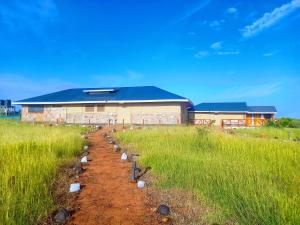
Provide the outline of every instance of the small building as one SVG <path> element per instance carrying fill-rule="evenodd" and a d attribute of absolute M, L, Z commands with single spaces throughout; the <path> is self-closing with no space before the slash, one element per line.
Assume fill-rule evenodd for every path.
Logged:
<path fill-rule="evenodd" d="M 189 123 L 197 125 L 214 125 L 224 127 L 256 127 L 261 126 L 265 124 L 266 120 L 270 119 L 274 119 L 277 112 L 276 108 L 273 106 L 249 106 L 244 102 L 221 102 L 219 103 L 202 103 L 190 108 L 189 109 Z"/>
<path fill-rule="evenodd" d="M 7 116 L 14 115 L 16 114 L 16 110 L 14 106 L 11 105 L 11 100 L 5 99 L 7 100 L 0 100 L 0 115 L 3 116 Z"/>
<path fill-rule="evenodd" d="M 188 113 L 187 108 L 192 105 L 189 99 L 169 92 L 153 86 L 141 86 L 137 87 L 94 88 L 82 88 L 70 89 L 57 92 L 14 102 L 14 104 L 22 105 L 21 121 L 57 123 L 86 124 L 176 124 L 180 124 L 187 123 L 188 119 Z"/>

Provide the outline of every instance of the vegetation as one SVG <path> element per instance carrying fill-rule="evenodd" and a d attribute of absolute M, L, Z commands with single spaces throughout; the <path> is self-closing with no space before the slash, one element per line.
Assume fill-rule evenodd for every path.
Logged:
<path fill-rule="evenodd" d="M 59 167 L 65 162 L 74 158 L 80 151 L 84 141 L 80 137 L 83 128 L 77 127 L 52 127 L 40 125 L 23 124 L 19 122 L 11 120 L 0 120 L 0 215 L 0 224 L 7 225 L 19 225 L 34 224 L 54 209 L 55 205 L 51 195 L 50 187 L 54 180 Z"/>
<path fill-rule="evenodd" d="M 263 128 L 247 129 L 236 129 L 231 131 L 235 134 L 236 134 L 244 136 L 249 136 L 263 138 L 271 138 L 280 139 L 291 140 L 298 139 L 298 137 L 300 141 L 300 129 L 292 128 L 283 128 L 265 127 L 261 127 Z"/>
<path fill-rule="evenodd" d="M 295 119 L 282 117 L 282 118 L 279 119 L 275 121 L 273 120 L 268 120 L 265 126 L 268 127 L 285 128 L 283 127 L 290 128 L 300 128 L 300 121 L 299 119 Z"/>
<path fill-rule="evenodd" d="M 190 127 L 157 128 L 116 133 L 119 140 L 131 148 L 141 153 L 141 163 L 145 166 L 152 166 L 152 172 L 160 178 L 158 185 L 163 188 L 179 188 L 192 191 L 204 202 L 216 210 L 205 218 L 210 222 L 218 222 L 222 223 L 227 220 L 232 220 L 240 224 L 278 224 L 293 225 L 300 224 L 300 144 L 296 142 L 271 139 L 262 139 L 225 134 L 217 130 L 208 130 Z"/>

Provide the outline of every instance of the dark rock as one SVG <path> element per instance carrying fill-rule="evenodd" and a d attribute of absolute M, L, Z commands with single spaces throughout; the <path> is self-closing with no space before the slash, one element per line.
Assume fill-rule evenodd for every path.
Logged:
<path fill-rule="evenodd" d="M 111 132 L 114 133 L 116 132 L 116 129 L 114 127 Z"/>
<path fill-rule="evenodd" d="M 84 171 L 82 167 L 81 168 L 81 163 L 76 163 L 75 167 L 74 168 L 75 173 L 78 175 L 83 173 Z"/>
<path fill-rule="evenodd" d="M 164 216 L 166 216 L 170 214 L 170 208 L 166 205 L 162 204 L 158 207 L 157 211 L 158 213 Z"/>
<path fill-rule="evenodd" d="M 63 224 L 64 223 L 65 223 L 70 216 L 70 214 L 67 209 L 63 208 L 59 210 L 54 217 L 54 221 L 57 223 Z"/>

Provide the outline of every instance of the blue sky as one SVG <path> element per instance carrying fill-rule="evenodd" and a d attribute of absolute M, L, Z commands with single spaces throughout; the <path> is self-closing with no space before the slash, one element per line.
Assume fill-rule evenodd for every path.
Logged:
<path fill-rule="evenodd" d="M 300 117 L 300 53 L 300 0 L 237 0 L 233 1 L 211 0 L 153 0 L 149 1 L 133 0 L 86 1 L 76 0 L 1 0 L 0 5 L 0 98 L 11 98 L 15 100 L 38 95 L 62 89 L 76 87 L 94 87 L 148 85 L 155 85 L 189 98 L 195 103 L 214 101 L 247 101 L 249 105 L 276 105 L 280 116 Z"/>

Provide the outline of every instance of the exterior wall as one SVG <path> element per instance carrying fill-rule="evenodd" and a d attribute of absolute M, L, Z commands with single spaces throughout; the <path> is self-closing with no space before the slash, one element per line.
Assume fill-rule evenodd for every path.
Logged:
<path fill-rule="evenodd" d="M 104 124 L 110 122 L 110 123 L 125 124 L 179 124 L 187 122 L 187 103 L 125 103 L 123 104 L 111 104 L 99 105 L 104 106 L 98 113 L 97 109 L 97 105 L 94 105 L 94 112 L 86 112 L 86 108 L 85 105 L 74 105 L 52 106 L 44 106 L 44 112 L 40 113 L 28 113 L 28 106 L 22 106 L 22 120 L 25 121 L 67 123 L 90 124 Z"/>
<path fill-rule="evenodd" d="M 189 112 L 189 118 L 190 122 L 192 122 L 196 123 L 196 120 L 208 120 L 215 121 L 214 125 L 219 126 L 221 126 L 221 123 L 223 119 L 234 119 L 236 120 L 241 119 L 245 119 L 245 114 L 237 114 L 231 113 L 233 114 L 225 113 L 207 113 L 193 112 Z"/>

